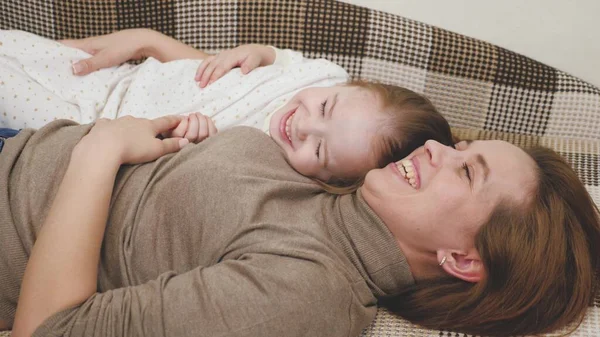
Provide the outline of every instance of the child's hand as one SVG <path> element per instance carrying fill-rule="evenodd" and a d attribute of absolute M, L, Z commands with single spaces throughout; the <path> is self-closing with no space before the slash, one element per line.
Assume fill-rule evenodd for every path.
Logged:
<path fill-rule="evenodd" d="M 184 138 L 193 143 L 198 143 L 211 136 L 215 135 L 217 131 L 213 121 L 208 117 L 200 113 L 193 113 L 188 116 L 183 118 L 180 122 L 178 126 L 168 133 L 163 133 L 163 136 L 168 137 Z"/>
<path fill-rule="evenodd" d="M 144 48 L 145 44 L 152 32 L 147 29 L 128 29 L 105 35 L 97 36 L 74 40 L 64 40 L 58 41 L 65 45 L 82 50 L 94 56 L 87 59 L 81 60 L 73 64 L 73 73 L 76 75 L 85 75 L 97 70 L 119 65 L 129 60 L 137 60 L 144 56 Z"/>
<path fill-rule="evenodd" d="M 247 44 L 231 49 L 223 51 L 216 55 L 206 58 L 199 67 L 195 76 L 195 80 L 199 82 L 199 86 L 203 88 L 207 85 L 212 83 L 221 77 L 235 67 L 241 67 L 242 74 L 246 74 L 258 67 L 272 64 L 275 60 L 275 51 L 268 46 L 256 44 Z"/>

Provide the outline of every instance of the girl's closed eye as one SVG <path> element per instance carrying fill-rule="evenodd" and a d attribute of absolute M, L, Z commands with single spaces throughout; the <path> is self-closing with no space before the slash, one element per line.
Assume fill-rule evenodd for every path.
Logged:
<path fill-rule="evenodd" d="M 325 111 L 324 111 L 326 106 L 327 100 L 327 99 L 321 103 L 321 113 L 323 117 L 325 115 Z"/>

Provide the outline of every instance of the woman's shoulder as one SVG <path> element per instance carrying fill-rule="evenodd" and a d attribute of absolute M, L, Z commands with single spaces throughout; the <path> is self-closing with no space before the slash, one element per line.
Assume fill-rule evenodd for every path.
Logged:
<path fill-rule="evenodd" d="M 243 138 L 244 137 L 249 137 L 253 139 L 256 138 L 257 141 L 268 140 L 272 139 L 266 133 L 257 128 L 252 127 L 248 126 L 236 126 L 231 128 L 230 128 L 218 133 L 219 137 L 227 137 L 232 138 L 239 137 Z"/>
<path fill-rule="evenodd" d="M 225 167 L 223 169 L 229 172 L 237 172 L 241 170 L 247 175 L 255 175 L 264 177 L 275 176 L 283 180 L 294 179 L 301 176 L 288 165 L 283 150 L 268 135 L 256 128 L 244 126 L 237 126 L 219 133 L 203 141 L 199 144 L 194 144 L 192 149 L 194 157 L 204 163 L 211 162 L 211 166 Z"/>
<path fill-rule="evenodd" d="M 237 126 L 218 133 L 218 134 L 204 141 L 208 146 L 212 146 L 227 149 L 227 151 L 233 154 L 234 153 L 244 154 L 244 156 L 253 155 L 261 156 L 265 153 L 282 153 L 279 146 L 267 134 L 256 128 L 245 126 Z"/>

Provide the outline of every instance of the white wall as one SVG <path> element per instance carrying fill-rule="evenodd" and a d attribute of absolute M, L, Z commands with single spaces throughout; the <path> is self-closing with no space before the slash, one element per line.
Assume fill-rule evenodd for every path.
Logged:
<path fill-rule="evenodd" d="M 342 1 L 372 8 L 396 14 L 496 44 L 567 72 L 600 87 L 600 0 L 419 0 L 342 0 Z"/>

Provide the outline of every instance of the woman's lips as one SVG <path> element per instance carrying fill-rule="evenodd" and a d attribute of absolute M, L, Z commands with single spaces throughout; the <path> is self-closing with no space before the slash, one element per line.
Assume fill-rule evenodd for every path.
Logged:
<path fill-rule="evenodd" d="M 289 144 L 292 148 L 293 150 L 293 145 L 291 139 L 287 137 L 286 128 L 286 123 L 289 118 L 294 114 L 297 108 L 297 106 L 287 113 L 281 118 L 279 127 L 280 135 L 281 139 L 282 139 Z"/>
<path fill-rule="evenodd" d="M 420 174 L 421 172 L 419 159 L 415 156 L 416 157 L 411 158 L 415 171 L 415 178 L 416 188 L 417 190 L 421 188 L 421 176 Z"/>
<path fill-rule="evenodd" d="M 397 176 L 397 177 L 408 185 L 412 187 L 416 190 L 420 190 L 420 184 L 419 165 L 418 160 L 416 157 L 412 157 L 414 158 L 408 159 L 412 164 L 415 173 L 414 178 L 415 179 L 414 186 L 411 185 L 407 179 L 403 174 L 398 167 L 398 163 L 394 162 L 391 163 L 387 165 L 393 172 L 393 174 Z"/>
<path fill-rule="evenodd" d="M 394 175 L 396 175 L 400 180 L 408 185 L 408 183 L 405 179 L 404 177 L 399 170 L 396 163 L 395 162 L 391 162 L 391 163 L 387 165 L 392 171 Z"/>

